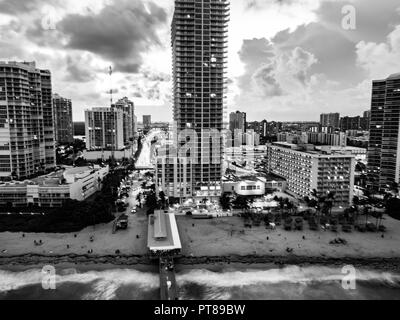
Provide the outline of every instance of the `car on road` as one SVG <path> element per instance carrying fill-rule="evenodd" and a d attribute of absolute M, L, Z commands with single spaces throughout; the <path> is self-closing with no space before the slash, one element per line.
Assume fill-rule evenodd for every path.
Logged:
<path fill-rule="evenodd" d="M 133 214 L 136 214 L 137 212 L 137 208 L 135 207 L 131 209 L 131 213 Z"/>

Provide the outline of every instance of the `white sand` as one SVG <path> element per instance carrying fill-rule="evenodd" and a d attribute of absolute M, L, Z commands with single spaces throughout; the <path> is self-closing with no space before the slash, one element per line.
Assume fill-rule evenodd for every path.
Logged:
<path fill-rule="evenodd" d="M 129 215 L 129 229 L 125 231 L 119 231 L 115 234 L 112 234 L 112 229 L 113 223 L 105 224 L 87 228 L 80 232 L 67 234 L 46 234 L 40 233 L 36 234 L 30 233 L 26 233 L 24 239 L 21 233 L 0 233 L 0 257 L 28 254 L 55 255 L 80 254 L 87 254 L 89 249 L 93 249 L 93 255 L 114 255 L 116 250 L 120 250 L 122 255 L 143 255 L 147 253 L 146 243 L 147 241 L 147 219 L 143 214 L 139 216 L 135 215 Z M 33 245 L 35 241 L 43 240 L 43 245 L 39 246 Z M 90 242 L 91 236 L 94 236 L 94 242 Z M 141 239 L 135 239 L 138 234 Z M 2 254 L 3 249 L 8 251 Z M 70 245 L 70 249 L 67 249 L 67 245 Z M 77 237 L 73 237 L 76 233 Z"/>
<path fill-rule="evenodd" d="M 187 256 L 191 255 L 198 256 L 248 255 L 283 256 L 287 255 L 286 248 L 293 248 L 293 254 L 300 256 L 323 256 L 336 258 L 345 257 L 365 258 L 376 257 L 400 257 L 400 222 L 387 217 L 384 224 L 388 229 L 383 240 L 380 233 L 362 233 L 354 231 L 349 234 L 341 232 L 337 234 L 330 231 L 310 231 L 306 222 L 304 231 L 284 231 L 281 226 L 274 231 L 265 229 L 264 225 L 250 229 L 244 228 L 242 219 L 237 217 L 208 220 L 197 220 L 181 215 L 177 220 L 183 248 L 183 254 Z M 142 211 L 139 215 L 129 215 L 129 229 L 112 235 L 112 223 L 90 227 L 77 233 L 77 239 L 73 234 L 26 234 L 24 239 L 21 233 L 0 233 L 0 257 L 14 256 L 28 254 L 54 255 L 85 254 L 92 249 L 95 256 L 108 255 L 114 255 L 116 250 L 120 250 L 122 255 L 147 255 L 147 219 Z M 330 245 L 329 242 L 338 237 L 348 240 L 348 245 Z M 43 246 L 34 246 L 34 240 L 43 240 Z M 95 241 L 91 244 L 90 237 L 94 236 Z M 245 234 L 240 234 L 240 230 L 245 230 Z M 140 235 L 140 239 L 136 239 L 136 235 Z M 69 243 L 71 249 L 66 249 Z M 7 250 L 6 254 L 1 252 Z M 306 240 L 301 239 L 305 236 Z"/>
<path fill-rule="evenodd" d="M 244 229 L 243 219 L 237 217 L 231 218 L 223 218 L 211 220 L 195 220 L 184 216 L 177 219 L 182 242 L 184 255 L 205 256 L 238 255 L 242 256 L 255 254 L 260 255 L 283 256 L 287 255 L 286 248 L 294 248 L 293 254 L 301 256 L 317 256 L 326 255 L 326 257 L 354 257 L 359 258 L 382 257 L 400 257 L 400 222 L 387 217 L 383 224 L 389 229 L 385 234 L 385 238 L 381 238 L 382 233 L 361 233 L 354 230 L 351 234 L 340 232 L 336 234 L 330 231 L 309 231 L 308 223 L 304 223 L 304 231 L 284 231 L 282 227 L 277 227 L 275 231 L 265 229 L 264 225 L 250 229 Z M 348 240 L 348 245 L 330 245 L 329 242 L 338 237 Z M 245 234 L 240 234 L 240 230 L 245 230 Z M 307 240 L 302 240 L 303 234 Z M 194 222 L 195 227 L 191 226 Z"/>

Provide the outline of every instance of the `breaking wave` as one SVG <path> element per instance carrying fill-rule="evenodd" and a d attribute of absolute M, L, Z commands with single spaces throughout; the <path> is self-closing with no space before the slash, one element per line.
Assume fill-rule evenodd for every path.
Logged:
<path fill-rule="evenodd" d="M 341 272 L 342 269 L 326 267 L 306 267 L 290 266 L 280 269 L 258 270 L 251 269 L 242 271 L 236 271 L 214 272 L 207 270 L 191 270 L 177 277 L 178 284 L 188 282 L 220 287 L 247 286 L 261 284 L 275 284 L 284 282 L 291 283 L 303 283 L 318 282 L 341 281 L 346 274 Z M 356 270 L 356 279 L 359 281 L 380 281 L 392 285 L 396 285 L 400 284 L 400 275 L 384 272 L 361 270 Z"/>
<path fill-rule="evenodd" d="M 295 266 L 289 266 L 284 268 L 266 269 L 236 269 L 228 268 L 220 272 L 215 272 L 203 269 L 186 270 L 178 273 L 176 278 L 179 290 L 179 298 L 183 300 L 197 299 L 202 300 L 273 299 L 380 299 L 384 298 L 393 299 L 400 299 L 400 274 L 376 270 L 356 269 L 357 290 L 349 291 L 343 289 L 341 285 L 344 275 L 341 268 L 316 266 L 303 267 Z M 159 277 L 157 273 L 147 272 L 142 272 L 132 269 L 110 269 L 102 271 L 78 271 L 74 269 L 67 269 L 59 270 L 56 279 L 57 291 L 44 291 L 41 286 L 42 278 L 42 273 L 39 268 L 21 272 L 0 271 L 0 299 L 72 299 L 101 300 L 124 299 L 159 299 Z"/>
<path fill-rule="evenodd" d="M 84 299 L 113 299 L 117 290 L 122 286 L 127 285 L 133 285 L 140 289 L 156 289 L 159 285 L 159 279 L 157 274 L 137 271 L 136 270 L 114 269 L 103 271 L 97 271 L 79 272 L 74 269 L 65 269 L 56 275 L 56 283 L 58 287 L 68 283 L 91 285 L 91 292 L 84 296 Z M 5 292 L 19 289 L 26 286 L 41 285 L 43 275 L 41 269 L 34 269 L 21 272 L 0 271 L 0 292 Z"/>

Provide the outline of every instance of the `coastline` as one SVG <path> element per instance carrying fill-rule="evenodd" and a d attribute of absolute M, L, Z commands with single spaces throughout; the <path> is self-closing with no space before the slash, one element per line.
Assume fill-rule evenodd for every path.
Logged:
<path fill-rule="evenodd" d="M 352 257 L 338 257 L 304 256 L 289 255 L 283 256 L 266 256 L 248 255 L 246 256 L 219 256 L 215 257 L 209 256 L 189 257 L 185 256 L 175 259 L 176 263 L 176 269 L 178 272 L 190 269 L 205 269 L 217 272 L 229 268 L 243 269 L 242 268 L 262 269 L 280 268 L 291 265 L 295 265 L 304 267 L 316 265 L 321 266 L 335 266 L 340 267 L 349 265 L 371 269 L 395 272 L 400 272 L 400 257 L 382 258 L 384 257 L 370 257 L 366 258 Z M 90 270 L 98 271 L 115 268 L 132 269 L 144 272 L 158 272 L 158 265 L 157 261 L 152 260 L 145 256 L 99 256 L 77 255 L 53 256 L 47 256 L 31 254 L 18 256 L 0 257 L 0 269 L 11 271 L 23 271 L 36 268 L 41 268 L 46 265 L 52 265 L 56 267 L 61 267 L 65 269 L 74 268 L 85 271 Z"/>

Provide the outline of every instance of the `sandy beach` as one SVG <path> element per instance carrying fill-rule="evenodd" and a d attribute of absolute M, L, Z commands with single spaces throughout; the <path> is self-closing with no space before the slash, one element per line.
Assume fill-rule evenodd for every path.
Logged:
<path fill-rule="evenodd" d="M 184 255 L 203 256 L 227 256 L 236 255 L 243 256 L 247 255 L 264 256 L 288 256 L 293 255 L 311 257 L 323 257 L 342 258 L 346 257 L 359 258 L 393 258 L 400 257 L 400 222 L 387 216 L 383 223 L 388 229 L 383 238 L 381 233 L 362 233 L 355 231 L 351 233 L 324 231 L 310 231 L 306 223 L 303 231 L 284 231 L 281 226 L 274 230 L 268 230 L 263 226 L 245 229 L 241 218 L 236 217 L 230 218 L 222 218 L 211 220 L 193 220 L 187 217 L 178 217 L 178 224 L 182 242 Z M 349 243 L 346 245 L 331 245 L 329 242 L 339 237 L 344 239 Z M 287 248 L 294 249 L 291 253 L 286 252 Z M 244 235 L 240 232 L 244 230 Z"/>
<path fill-rule="evenodd" d="M 98 225 L 84 229 L 80 232 L 63 234 L 25 233 L 0 233 L 0 257 L 16 256 L 29 254 L 33 254 L 46 256 L 75 255 L 88 255 L 88 250 L 93 250 L 92 256 L 100 256 L 115 255 L 118 249 L 122 255 L 145 255 L 147 252 L 147 217 L 138 215 L 129 215 L 129 230 L 119 231 L 113 235 L 112 231 L 113 223 Z M 35 245 L 35 241 L 39 241 L 42 240 L 43 245 Z M 93 242 L 90 241 L 93 236 Z"/>
<path fill-rule="evenodd" d="M 208 220 L 197 220 L 181 215 L 177 220 L 183 248 L 182 253 L 183 257 L 177 260 L 178 264 L 189 268 L 194 265 L 207 265 L 213 268 L 222 268 L 232 264 L 246 265 L 250 264 L 267 265 L 300 264 L 328 264 L 332 265 L 345 263 L 397 269 L 400 264 L 400 222 L 387 217 L 383 223 L 388 229 L 383 238 L 381 233 L 362 233 L 354 231 L 350 233 L 323 231 L 309 231 L 307 224 L 304 231 L 284 231 L 281 226 L 274 230 L 268 230 L 263 226 L 244 229 L 242 219 L 237 217 Z M 146 243 L 147 237 L 147 218 L 142 214 L 129 216 L 129 229 L 112 234 L 112 223 L 88 228 L 78 233 L 66 234 L 31 234 L 13 233 L 0 233 L 0 264 L 2 268 L 24 266 L 28 267 L 41 266 L 48 264 L 94 267 L 101 266 L 118 266 L 139 268 L 154 267 L 156 263 L 148 259 Z M 347 245 L 331 245 L 330 241 L 339 237 L 348 241 Z M 43 245 L 37 246 L 33 243 L 42 239 Z M 294 249 L 288 253 L 287 248 Z M 115 250 L 121 251 L 118 255 Z M 94 241 L 89 241 L 92 236 Z M 89 254 L 89 249 L 94 252 Z"/>

